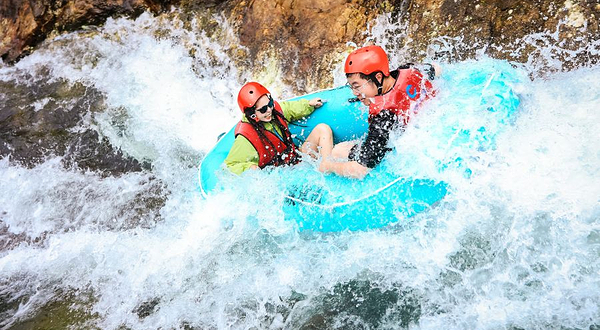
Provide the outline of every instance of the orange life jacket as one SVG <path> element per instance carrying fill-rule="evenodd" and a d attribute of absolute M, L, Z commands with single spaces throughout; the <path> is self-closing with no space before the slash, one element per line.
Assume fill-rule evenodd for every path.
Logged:
<path fill-rule="evenodd" d="M 292 165 L 298 163 L 300 159 L 297 152 L 297 148 L 292 142 L 290 147 L 287 147 L 283 140 L 276 134 L 265 129 L 262 131 L 270 143 L 261 138 L 258 133 L 252 125 L 246 122 L 240 121 L 237 125 L 234 132 L 236 137 L 240 135 L 244 136 L 253 146 L 259 155 L 259 167 L 263 168 L 269 165 L 279 166 L 284 165 Z M 291 134 L 288 128 L 288 124 L 285 119 L 273 116 L 273 120 L 277 120 L 284 128 L 283 132 L 284 136 L 281 138 L 290 138 Z M 274 102 L 274 107 L 273 111 L 276 111 L 283 116 L 283 112 L 278 102 Z M 274 151 L 271 145 L 275 147 Z"/>
<path fill-rule="evenodd" d="M 407 124 L 411 113 L 414 112 L 420 103 L 434 95 L 432 83 L 424 78 L 422 73 L 415 69 L 409 68 L 407 69 L 399 69 L 395 84 L 393 88 L 385 94 L 373 97 L 369 109 L 369 122 L 372 117 L 378 115 L 383 109 L 391 111 L 400 117 L 404 124 Z"/>

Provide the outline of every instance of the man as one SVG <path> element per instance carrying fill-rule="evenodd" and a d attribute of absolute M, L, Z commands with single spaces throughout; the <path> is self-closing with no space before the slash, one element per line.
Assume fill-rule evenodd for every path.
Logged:
<path fill-rule="evenodd" d="M 384 50 L 378 46 L 368 46 L 353 51 L 347 58 L 345 64 L 345 70 L 347 82 L 355 96 L 365 105 L 369 107 L 369 121 L 367 138 L 361 145 L 350 141 L 341 143 L 335 146 L 332 151 L 332 158 L 323 159 L 318 170 L 327 173 L 335 173 L 342 176 L 361 179 L 373 168 L 379 164 L 387 152 L 391 150 L 388 146 L 388 141 L 392 130 L 403 127 L 408 123 L 409 117 L 419 104 L 433 95 L 433 88 L 431 82 L 439 71 L 439 67 L 427 64 L 427 78 L 410 63 L 390 72 L 388 58 Z M 338 161 L 334 159 L 347 159 L 347 161 Z"/>

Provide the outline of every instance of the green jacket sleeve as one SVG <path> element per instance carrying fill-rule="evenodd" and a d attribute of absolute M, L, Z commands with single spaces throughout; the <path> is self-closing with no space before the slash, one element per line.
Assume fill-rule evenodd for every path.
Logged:
<path fill-rule="evenodd" d="M 245 137 L 238 135 L 235 139 L 231 149 L 227 157 L 224 162 L 229 171 L 235 174 L 239 175 L 250 168 L 253 164 L 254 165 L 258 166 L 259 162 L 259 157 L 258 153 L 251 144 Z"/>
<path fill-rule="evenodd" d="M 295 121 L 307 116 L 313 112 L 314 112 L 315 108 L 309 105 L 309 100 L 303 99 L 302 100 L 292 101 L 284 101 L 280 102 L 281 107 L 283 111 L 284 117 L 289 121 Z"/>

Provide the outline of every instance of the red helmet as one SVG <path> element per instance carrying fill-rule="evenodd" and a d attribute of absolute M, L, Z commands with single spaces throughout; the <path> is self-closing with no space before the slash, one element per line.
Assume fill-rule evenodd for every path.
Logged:
<path fill-rule="evenodd" d="M 242 114 L 246 108 L 254 106 L 258 99 L 262 96 L 266 94 L 270 94 L 268 90 L 262 85 L 256 82 L 248 82 L 240 89 L 237 100 Z"/>
<path fill-rule="evenodd" d="M 356 73 L 362 73 L 367 75 L 381 71 L 385 76 L 389 76 L 389 64 L 387 55 L 381 47 L 373 45 L 360 48 L 349 54 L 345 63 L 345 74 Z"/>

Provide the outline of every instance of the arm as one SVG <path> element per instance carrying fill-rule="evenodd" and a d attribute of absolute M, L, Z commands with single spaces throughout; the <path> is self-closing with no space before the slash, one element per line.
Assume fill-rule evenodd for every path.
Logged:
<path fill-rule="evenodd" d="M 399 125 L 399 119 L 395 114 L 387 110 L 382 110 L 378 115 L 374 116 L 369 124 L 368 132 L 366 140 L 361 146 L 360 151 L 355 159 L 357 161 L 364 166 L 371 168 L 373 168 L 378 165 L 387 153 L 391 150 L 388 146 L 389 137 L 392 130 Z"/>
<path fill-rule="evenodd" d="M 307 116 L 323 105 L 323 101 L 317 97 L 313 99 L 309 100 L 304 99 L 295 101 L 284 101 L 280 102 L 285 118 L 289 121 L 293 121 L 298 120 Z"/>
<path fill-rule="evenodd" d="M 303 100 L 291 101 L 284 101 L 280 102 L 281 107 L 283 111 L 284 117 L 289 121 L 294 121 L 302 118 L 309 115 L 314 111 L 314 107 L 311 107 L 308 100 L 302 99 Z"/>
<path fill-rule="evenodd" d="M 259 158 L 258 154 L 250 142 L 244 137 L 239 134 L 236 138 L 224 163 L 230 172 L 239 175 L 249 169 L 258 169 Z"/>
<path fill-rule="evenodd" d="M 434 71 L 435 75 L 434 73 L 435 78 L 437 78 L 442 75 L 442 70 L 438 63 L 434 63 L 429 64 L 433 67 Z"/>
<path fill-rule="evenodd" d="M 418 67 L 416 68 L 423 73 L 428 80 L 432 81 L 440 76 L 442 71 L 440 66 L 436 63 L 424 63 Z"/>

